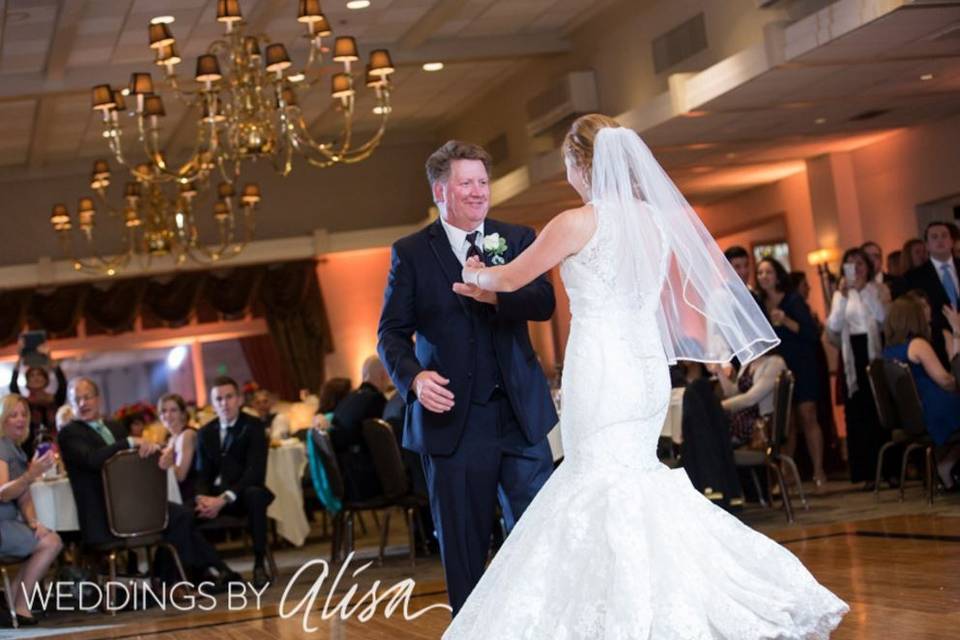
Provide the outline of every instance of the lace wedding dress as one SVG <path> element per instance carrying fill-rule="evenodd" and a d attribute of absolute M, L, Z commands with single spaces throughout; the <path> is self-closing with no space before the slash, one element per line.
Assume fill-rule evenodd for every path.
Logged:
<path fill-rule="evenodd" d="M 585 247 L 560 266 L 573 315 L 563 371 L 561 431 L 566 456 L 519 521 L 443 637 L 447 640 L 471 639 L 590 640 L 812 639 L 827 638 L 849 607 L 821 585 L 788 550 L 746 526 L 697 492 L 682 469 L 671 470 L 657 461 L 656 447 L 670 397 L 668 365 L 656 320 L 658 283 L 666 272 L 665 257 L 647 278 L 623 274 L 633 248 L 621 230 L 616 211 L 596 206 L 597 230 Z M 655 224 L 647 228 L 656 237 Z"/>

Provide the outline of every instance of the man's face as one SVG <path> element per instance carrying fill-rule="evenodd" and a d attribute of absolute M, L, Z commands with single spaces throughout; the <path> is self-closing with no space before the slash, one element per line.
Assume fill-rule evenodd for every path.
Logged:
<path fill-rule="evenodd" d="M 98 392 L 92 385 L 85 381 L 81 381 L 72 388 L 69 399 L 74 412 L 79 419 L 89 422 L 100 419 L 100 398 Z"/>
<path fill-rule="evenodd" d="M 736 257 L 729 261 L 731 265 L 744 284 L 749 286 L 750 274 L 750 261 L 748 257 Z"/>
<path fill-rule="evenodd" d="M 953 241 L 949 230 L 946 226 L 938 225 L 930 228 L 927 233 L 927 239 L 926 243 L 928 253 L 939 260 L 945 260 L 952 256 Z"/>
<path fill-rule="evenodd" d="M 876 273 L 882 272 L 883 268 L 883 259 L 882 250 L 877 246 L 873 244 L 864 246 L 863 251 L 870 260 Z"/>
<path fill-rule="evenodd" d="M 229 423 L 235 421 L 239 414 L 241 403 L 241 398 L 236 388 L 231 385 L 221 385 L 213 388 L 211 392 L 211 403 L 218 417 L 222 422 Z"/>
<path fill-rule="evenodd" d="M 479 160 L 452 160 L 450 170 L 450 174 L 446 181 L 438 181 L 433 186 L 434 198 L 437 203 L 442 205 L 441 210 L 447 223 L 464 230 L 473 230 L 482 223 L 489 209 L 490 193 L 489 177 L 483 162 Z"/>

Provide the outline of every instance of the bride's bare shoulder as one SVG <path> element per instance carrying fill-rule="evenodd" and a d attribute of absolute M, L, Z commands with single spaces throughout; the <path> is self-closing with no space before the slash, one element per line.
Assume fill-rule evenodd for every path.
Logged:
<path fill-rule="evenodd" d="M 556 218 L 557 222 L 568 231 L 585 233 L 589 236 L 594 231 L 596 224 L 594 209 L 592 204 L 586 204 L 579 207 L 568 209 L 560 213 Z"/>

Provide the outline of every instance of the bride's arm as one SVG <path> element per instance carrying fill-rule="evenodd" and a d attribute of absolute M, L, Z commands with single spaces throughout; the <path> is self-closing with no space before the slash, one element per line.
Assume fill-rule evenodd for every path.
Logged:
<path fill-rule="evenodd" d="M 591 205 L 587 205 L 582 207 L 565 211 L 557 216 L 547 224 L 530 247 L 510 262 L 502 266 L 484 267 L 474 258 L 463 268 L 462 277 L 464 283 L 476 285 L 484 290 L 498 292 L 511 292 L 516 291 L 561 262 L 564 258 L 577 252 L 588 242 L 597 226 Z"/>

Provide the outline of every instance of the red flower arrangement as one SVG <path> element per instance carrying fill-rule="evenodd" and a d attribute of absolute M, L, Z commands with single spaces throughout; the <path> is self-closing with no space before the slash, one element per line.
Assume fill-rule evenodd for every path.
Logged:
<path fill-rule="evenodd" d="M 115 413 L 113 417 L 117 420 L 122 421 L 126 419 L 139 417 L 146 423 L 151 423 L 157 420 L 155 409 L 151 404 L 144 402 L 137 402 L 121 406 Z"/>

